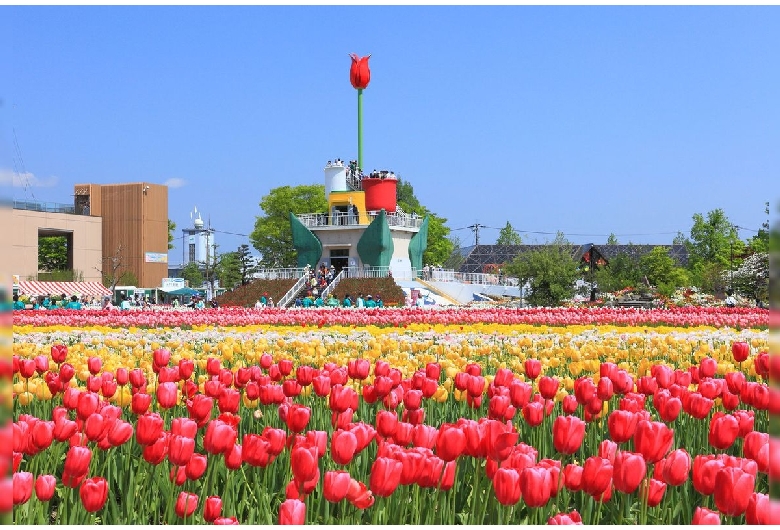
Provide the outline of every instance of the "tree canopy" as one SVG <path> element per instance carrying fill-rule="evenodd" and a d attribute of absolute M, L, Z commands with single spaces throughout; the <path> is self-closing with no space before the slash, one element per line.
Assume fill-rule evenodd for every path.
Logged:
<path fill-rule="evenodd" d="M 62 271 L 67 269 L 67 240 L 65 236 L 44 236 L 39 238 L 38 243 L 38 270 L 47 272 Z"/>
<path fill-rule="evenodd" d="M 529 285 L 529 293 L 525 298 L 533 306 L 559 306 L 564 301 L 573 297 L 575 293 L 575 282 L 581 275 L 578 262 L 573 255 L 573 245 L 559 232 L 555 240 L 536 250 L 523 253 L 519 255 L 511 262 L 505 266 L 504 270 L 507 275 L 518 278 L 520 283 Z"/>
<path fill-rule="evenodd" d="M 445 224 L 448 220 L 435 214 L 421 204 L 414 194 L 413 186 L 409 183 L 399 179 L 397 186 L 397 204 L 407 213 L 415 213 L 423 217 L 429 215 L 427 248 L 423 255 L 423 264 L 440 264 L 445 262 L 450 256 L 455 247 L 449 236 L 450 230 Z"/>
<path fill-rule="evenodd" d="M 513 245 L 522 245 L 522 239 L 520 235 L 512 226 L 508 220 L 506 224 L 500 231 L 495 245 L 502 245 L 506 246 Z"/>
<path fill-rule="evenodd" d="M 296 253 L 292 240 L 292 232 L 289 219 L 289 213 L 298 214 L 322 212 L 326 212 L 328 205 L 325 195 L 324 185 L 300 185 L 295 187 L 289 186 L 284 186 L 272 189 L 269 193 L 260 200 L 260 207 L 265 215 L 257 216 L 254 229 L 250 235 L 250 240 L 255 248 L 260 254 L 259 265 L 270 268 L 296 267 Z"/>

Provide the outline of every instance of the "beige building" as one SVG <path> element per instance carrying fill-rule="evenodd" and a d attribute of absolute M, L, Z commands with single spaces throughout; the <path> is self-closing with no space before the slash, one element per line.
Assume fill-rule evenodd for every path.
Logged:
<path fill-rule="evenodd" d="M 129 271 L 138 279 L 138 287 L 151 288 L 160 286 L 162 279 L 167 276 L 168 229 L 168 186 L 141 182 L 137 183 L 104 185 L 93 184 L 75 185 L 74 205 L 15 201 L 10 212 L 5 211 L 3 217 L 10 215 L 10 230 L 0 231 L 0 240 L 3 250 L 0 269 L 8 274 L 18 275 L 21 280 L 36 280 L 38 275 L 38 238 L 44 236 L 65 236 L 68 243 L 68 269 L 80 272 L 85 281 L 103 281 L 104 274 L 110 274 L 115 259 L 122 263 L 118 271 Z"/>

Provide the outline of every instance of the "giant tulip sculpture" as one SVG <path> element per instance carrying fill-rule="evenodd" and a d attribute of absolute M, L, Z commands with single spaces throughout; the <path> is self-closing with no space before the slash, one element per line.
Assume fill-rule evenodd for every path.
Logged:
<path fill-rule="evenodd" d="M 358 168 L 362 169 L 363 165 L 362 148 L 362 92 L 368 85 L 370 81 L 370 70 L 368 64 L 370 56 L 360 57 L 353 53 L 350 57 L 352 61 L 350 71 L 350 81 L 352 85 L 358 93 Z"/>

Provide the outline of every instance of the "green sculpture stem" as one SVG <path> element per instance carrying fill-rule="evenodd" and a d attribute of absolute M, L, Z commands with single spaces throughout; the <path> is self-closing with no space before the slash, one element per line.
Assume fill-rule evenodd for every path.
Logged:
<path fill-rule="evenodd" d="M 358 99 L 358 168 L 363 169 L 362 143 L 362 95 L 363 89 L 357 89 Z"/>

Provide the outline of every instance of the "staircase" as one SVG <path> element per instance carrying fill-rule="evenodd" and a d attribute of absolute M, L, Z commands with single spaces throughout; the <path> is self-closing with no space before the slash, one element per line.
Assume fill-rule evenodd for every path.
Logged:
<path fill-rule="evenodd" d="M 295 299 L 298 295 L 305 287 L 307 283 L 308 279 L 307 274 L 303 274 L 293 286 L 278 302 L 275 306 L 282 308 L 288 307 Z"/>

